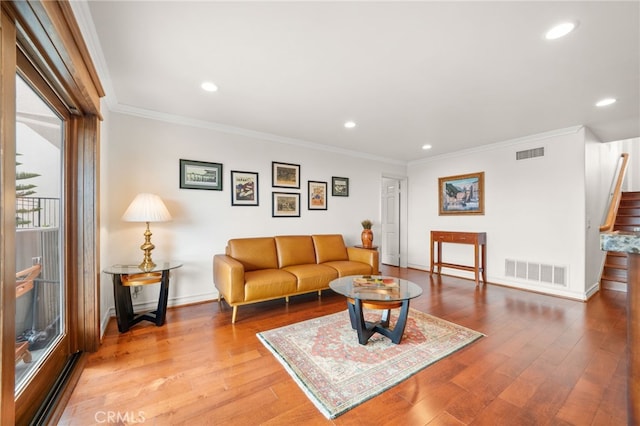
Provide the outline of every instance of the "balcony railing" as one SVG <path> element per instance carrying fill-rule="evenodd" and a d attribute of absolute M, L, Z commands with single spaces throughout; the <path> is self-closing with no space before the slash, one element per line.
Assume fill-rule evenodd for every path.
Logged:
<path fill-rule="evenodd" d="M 60 198 L 36 197 L 16 197 L 16 228 L 22 229 L 27 228 L 59 227 L 60 202 Z"/>

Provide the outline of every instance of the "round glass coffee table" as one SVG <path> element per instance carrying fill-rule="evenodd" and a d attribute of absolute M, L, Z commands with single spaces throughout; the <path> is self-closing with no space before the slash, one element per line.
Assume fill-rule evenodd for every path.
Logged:
<path fill-rule="evenodd" d="M 374 275 L 370 276 L 357 275 L 341 277 L 328 283 L 331 289 L 347 298 L 347 304 L 352 328 L 357 330 L 359 344 L 366 345 L 370 337 L 375 333 L 379 333 L 391 339 L 394 344 L 400 344 L 406 325 L 410 300 L 422 295 L 422 289 L 413 282 L 399 278 Z M 383 310 L 380 321 L 374 322 L 365 321 L 363 309 L 372 309 Z M 390 329 L 390 309 L 400 308 L 400 313 L 393 329 Z"/>

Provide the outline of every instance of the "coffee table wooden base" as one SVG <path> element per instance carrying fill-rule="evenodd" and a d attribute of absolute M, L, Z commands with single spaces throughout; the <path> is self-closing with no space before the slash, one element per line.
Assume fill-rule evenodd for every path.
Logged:
<path fill-rule="evenodd" d="M 403 335 L 407 320 L 409 308 L 409 300 L 387 302 L 379 301 L 363 301 L 359 299 L 347 298 L 347 304 L 352 328 L 357 330 L 359 344 L 366 345 L 370 337 L 375 333 L 379 333 L 389 338 L 395 344 L 400 344 Z M 363 308 L 383 310 L 382 316 L 380 321 L 374 322 L 365 321 Z M 401 308 L 398 319 L 393 329 L 389 329 L 390 309 Z"/>

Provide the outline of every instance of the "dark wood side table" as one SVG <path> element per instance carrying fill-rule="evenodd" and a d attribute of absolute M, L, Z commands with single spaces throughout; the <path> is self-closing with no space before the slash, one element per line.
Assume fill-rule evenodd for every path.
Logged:
<path fill-rule="evenodd" d="M 118 328 L 121 333 L 127 331 L 134 325 L 143 320 L 150 321 L 159 326 L 164 324 L 166 317 L 166 311 L 168 299 L 169 281 L 170 271 L 179 268 L 183 264 L 172 262 L 159 262 L 154 268 L 147 270 L 142 270 L 136 265 L 114 265 L 104 270 L 104 272 L 113 275 L 114 298 Z M 160 283 L 160 291 L 157 309 L 150 312 L 138 313 L 134 313 L 131 297 L 130 287 L 135 286 L 153 284 Z"/>
<path fill-rule="evenodd" d="M 377 250 L 378 248 L 377 244 L 370 247 L 365 247 L 362 245 L 354 245 L 354 247 L 359 248 L 373 250 Z"/>
<path fill-rule="evenodd" d="M 431 231 L 431 259 L 430 272 L 431 276 L 435 271 L 439 276 L 443 267 L 465 270 L 474 272 L 476 286 L 478 286 L 480 274 L 482 275 L 482 281 L 486 284 L 486 232 L 465 232 L 443 231 Z M 446 243 L 467 244 L 474 245 L 474 266 L 447 263 L 442 261 L 442 243 Z M 434 250 L 434 242 L 436 245 L 436 250 Z"/>

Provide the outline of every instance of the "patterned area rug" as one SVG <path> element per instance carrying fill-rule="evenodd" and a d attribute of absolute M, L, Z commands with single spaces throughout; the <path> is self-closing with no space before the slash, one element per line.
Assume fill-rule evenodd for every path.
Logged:
<path fill-rule="evenodd" d="M 348 312 L 344 311 L 259 333 L 258 337 L 282 364 L 315 405 L 327 418 L 332 419 L 399 383 L 433 363 L 473 342 L 484 335 L 410 308 L 409 315 L 403 338 L 399 345 L 395 345 L 387 338 L 377 333 L 372 336 L 367 345 L 359 345 L 356 332 L 351 328 Z M 367 321 L 379 320 L 379 311 L 365 311 Z M 392 312 L 392 327 L 397 318 Z"/>

